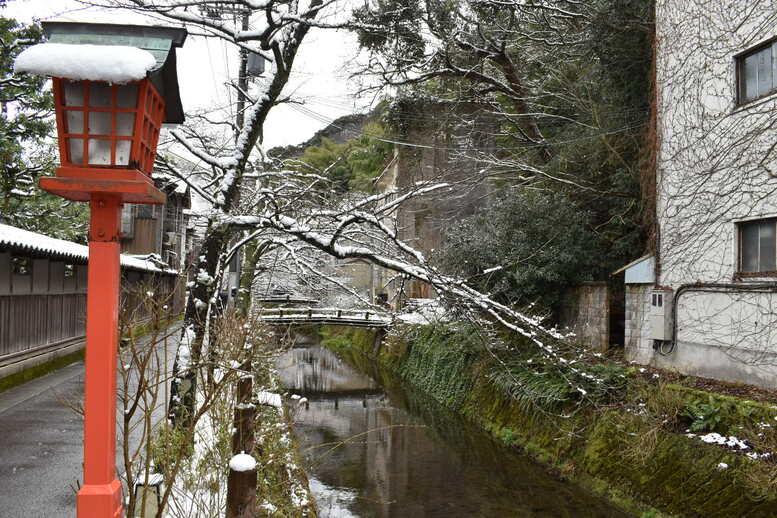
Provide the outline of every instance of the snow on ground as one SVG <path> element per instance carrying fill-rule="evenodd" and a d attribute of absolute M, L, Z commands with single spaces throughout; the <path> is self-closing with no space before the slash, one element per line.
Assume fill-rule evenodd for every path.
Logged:
<path fill-rule="evenodd" d="M 760 459 L 772 457 L 772 453 L 760 453 L 753 451 L 753 447 L 746 441 L 733 436 L 725 436 L 714 432 L 701 435 L 697 435 L 689 432 L 685 435 L 690 438 L 696 438 L 708 444 L 715 444 L 735 451 L 744 452 L 746 456 L 752 459 Z"/>
<path fill-rule="evenodd" d="M 263 391 L 258 393 L 257 398 L 258 404 L 266 405 L 278 408 L 282 408 L 281 398 L 280 394 L 269 392 Z"/>
<path fill-rule="evenodd" d="M 444 320 L 446 312 L 444 307 L 435 299 L 409 299 L 407 305 L 409 311 L 399 314 L 396 318 L 401 322 L 408 324 L 419 324 L 423 325 L 438 322 Z"/>
<path fill-rule="evenodd" d="M 43 43 L 31 46 L 18 55 L 15 61 L 15 71 L 47 76 L 59 77 L 76 80 L 93 80 L 121 84 L 145 78 L 148 72 L 156 66 L 156 61 L 153 55 L 147 51 L 135 47 L 103 45 Z"/>

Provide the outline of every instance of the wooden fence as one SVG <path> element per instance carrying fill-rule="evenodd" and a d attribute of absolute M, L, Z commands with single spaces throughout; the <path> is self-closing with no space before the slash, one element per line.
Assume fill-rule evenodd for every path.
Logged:
<path fill-rule="evenodd" d="M 0 378 L 80 349 L 83 345 L 85 326 L 87 275 L 87 265 L 74 263 L 62 259 L 19 255 L 0 251 Z M 121 302 L 123 316 L 135 324 L 149 319 L 156 309 L 171 315 L 180 313 L 183 309 L 183 290 L 175 273 L 129 270 L 123 270 Z"/>
<path fill-rule="evenodd" d="M 0 295 L 0 366 L 21 356 L 28 356 L 32 353 L 38 353 L 84 336 L 85 332 L 86 293 L 61 293 L 52 294 Z"/>

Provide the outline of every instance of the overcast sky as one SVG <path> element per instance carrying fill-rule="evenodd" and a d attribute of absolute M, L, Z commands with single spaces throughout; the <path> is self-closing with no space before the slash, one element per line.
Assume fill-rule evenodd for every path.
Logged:
<path fill-rule="evenodd" d="M 294 73 L 285 93 L 296 92 L 296 97 L 305 101 L 304 110 L 289 106 L 277 106 L 269 116 L 265 130 L 265 148 L 303 142 L 326 125 L 326 121 L 351 113 L 364 110 L 371 100 L 354 98 L 344 65 L 354 60 L 356 45 L 354 35 L 343 31 L 311 30 L 294 64 Z M 190 35 L 183 49 L 178 50 L 178 71 L 182 100 L 186 111 L 228 105 L 228 91 L 223 85 L 232 70 L 236 70 L 237 58 L 235 49 L 217 39 L 207 39 Z M 31 19 L 114 23 L 148 23 L 141 15 L 94 8 L 86 8 L 72 0 L 9 0 L 7 8 L 0 10 L 4 15 L 28 23 Z"/>

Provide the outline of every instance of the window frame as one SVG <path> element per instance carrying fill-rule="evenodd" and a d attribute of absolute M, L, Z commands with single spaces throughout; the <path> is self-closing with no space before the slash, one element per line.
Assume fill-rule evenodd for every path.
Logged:
<path fill-rule="evenodd" d="M 777 217 L 765 217 L 736 222 L 737 240 L 737 266 L 736 277 L 745 278 L 772 277 L 777 277 L 777 269 L 773 270 L 769 270 L 748 272 L 743 270 L 743 246 L 744 244 L 743 233 L 745 225 L 769 223 L 770 221 L 775 228 L 775 236 L 777 236 Z M 777 240 L 776 238 L 774 251 L 775 257 L 775 264 L 777 264 Z"/>
<path fill-rule="evenodd" d="M 773 88 L 764 94 L 750 99 L 744 99 L 745 59 L 777 43 L 777 36 L 773 36 L 768 39 L 748 48 L 734 56 L 735 68 L 735 77 L 736 107 L 742 107 L 757 102 L 770 96 L 777 94 L 777 78 L 773 77 Z M 773 53 L 772 59 L 774 62 L 775 58 Z"/>

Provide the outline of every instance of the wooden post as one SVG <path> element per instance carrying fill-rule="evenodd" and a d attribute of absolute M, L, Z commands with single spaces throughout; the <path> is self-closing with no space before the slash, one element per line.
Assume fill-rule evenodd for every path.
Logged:
<path fill-rule="evenodd" d="M 256 411 L 255 406 L 251 403 L 253 384 L 252 369 L 249 361 L 240 367 L 247 372 L 238 382 L 236 393 L 237 405 L 234 412 L 234 426 L 235 430 L 232 440 L 232 451 L 234 455 L 245 453 L 251 455 L 255 447 L 255 427 Z M 257 516 L 256 496 L 257 474 L 256 469 L 241 471 L 230 469 L 227 484 L 227 501 L 226 518 L 253 518 Z"/>
<path fill-rule="evenodd" d="M 93 194 L 91 202 L 91 216 L 89 240 L 89 255 L 84 396 L 84 482 L 77 494 L 77 514 L 79 518 L 119 518 L 123 513 L 121 484 L 116 475 L 116 370 L 119 341 L 118 325 L 120 280 L 120 254 L 119 231 L 122 204 L 117 196 Z"/>

